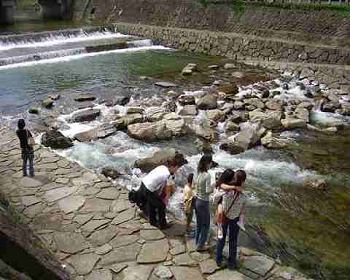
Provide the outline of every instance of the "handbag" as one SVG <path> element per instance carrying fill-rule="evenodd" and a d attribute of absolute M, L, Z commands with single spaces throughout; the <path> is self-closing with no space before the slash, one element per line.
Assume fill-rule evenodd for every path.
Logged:
<path fill-rule="evenodd" d="M 34 138 L 30 135 L 28 130 L 26 130 L 27 134 L 27 141 L 28 145 L 32 150 L 35 144 Z"/>

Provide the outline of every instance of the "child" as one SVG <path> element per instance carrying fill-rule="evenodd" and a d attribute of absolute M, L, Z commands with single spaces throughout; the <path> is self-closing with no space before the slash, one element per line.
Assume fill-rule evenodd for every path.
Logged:
<path fill-rule="evenodd" d="M 183 194 L 184 198 L 184 210 L 186 217 L 186 231 L 189 232 L 191 231 L 190 225 L 192 221 L 193 217 L 194 203 L 194 199 L 193 182 L 193 178 L 194 174 L 192 173 L 188 176 L 187 180 L 187 184 L 185 185 Z"/>

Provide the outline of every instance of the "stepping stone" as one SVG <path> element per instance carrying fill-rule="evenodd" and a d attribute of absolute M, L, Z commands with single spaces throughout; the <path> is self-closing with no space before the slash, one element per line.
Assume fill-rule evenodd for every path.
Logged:
<path fill-rule="evenodd" d="M 115 227 L 111 226 L 108 227 L 94 232 L 89 238 L 89 242 L 94 246 L 100 246 L 110 241 L 115 237 L 117 233 L 117 229 Z"/>
<path fill-rule="evenodd" d="M 173 260 L 175 264 L 175 265 L 182 266 L 196 266 L 197 264 L 197 262 L 192 259 L 189 255 L 188 253 L 182 253 L 184 254 L 176 255 Z"/>
<path fill-rule="evenodd" d="M 90 272 L 92 273 L 85 277 L 85 280 L 112 280 L 113 278 L 111 271 L 108 269 L 99 269 L 101 270 L 97 270 Z"/>
<path fill-rule="evenodd" d="M 103 199 L 93 198 L 91 199 L 87 199 L 85 203 L 83 208 L 80 211 L 81 213 L 86 212 L 108 212 L 109 210 L 110 205 L 110 201 L 107 201 Z"/>
<path fill-rule="evenodd" d="M 126 264 L 115 264 L 110 267 L 110 268 L 113 272 L 117 274 L 119 273 L 129 265 Z"/>
<path fill-rule="evenodd" d="M 210 254 L 205 252 L 191 252 L 190 254 L 191 258 L 199 262 L 201 262 L 210 258 Z"/>
<path fill-rule="evenodd" d="M 140 235 L 140 237 L 146 240 L 156 240 L 163 239 L 165 236 L 163 232 L 158 229 L 154 230 L 141 230 Z"/>
<path fill-rule="evenodd" d="M 175 239 L 171 239 L 170 242 L 170 244 L 172 248 L 170 251 L 171 254 L 173 255 L 177 255 L 185 252 L 186 250 L 185 244 L 180 240 Z"/>
<path fill-rule="evenodd" d="M 77 215 L 74 219 L 74 221 L 81 225 L 85 224 L 87 222 L 92 219 L 93 215 L 94 214 L 80 214 L 82 215 Z"/>
<path fill-rule="evenodd" d="M 111 251 L 113 248 L 110 244 L 106 244 L 100 247 L 96 248 L 95 253 L 99 255 L 103 255 Z"/>
<path fill-rule="evenodd" d="M 64 198 L 58 202 L 58 204 L 61 210 L 68 214 L 68 213 L 76 211 L 84 205 L 85 201 L 85 197 L 81 196 L 71 196 Z"/>
<path fill-rule="evenodd" d="M 105 225 L 111 221 L 107 219 L 104 220 L 92 220 L 88 222 L 80 228 L 81 230 L 89 233 L 104 225 Z"/>
<path fill-rule="evenodd" d="M 139 255 L 138 254 L 137 262 L 142 264 L 155 263 L 159 262 L 164 261 L 166 260 L 169 249 L 168 239 L 163 239 L 161 240 L 148 242 L 144 244 Z"/>
<path fill-rule="evenodd" d="M 167 82 L 156 82 L 155 85 L 165 88 L 173 87 L 177 87 L 177 85 L 173 83 Z"/>
<path fill-rule="evenodd" d="M 30 177 L 23 177 L 20 181 L 20 185 L 24 187 L 38 187 L 43 185 L 43 183 L 36 178 Z"/>
<path fill-rule="evenodd" d="M 236 271 L 233 271 L 226 269 L 222 270 L 220 270 L 214 273 L 214 274 L 207 277 L 207 280 L 250 280 L 252 279 Z"/>
<path fill-rule="evenodd" d="M 72 265 L 76 272 L 80 275 L 85 275 L 90 273 L 93 269 L 95 265 L 100 258 L 97 254 L 91 253 L 88 254 L 85 254 L 75 255 L 66 260 L 68 261 L 67 262 Z"/>
<path fill-rule="evenodd" d="M 111 206 L 110 210 L 113 212 L 121 212 L 126 210 L 132 207 L 132 205 L 129 201 L 125 200 L 119 200 L 121 199 L 114 201 Z"/>
<path fill-rule="evenodd" d="M 117 235 L 116 237 L 109 242 L 114 248 L 117 248 L 125 246 L 136 243 L 139 238 L 137 235 Z"/>
<path fill-rule="evenodd" d="M 122 247 L 115 249 L 102 257 L 102 258 L 99 265 L 104 266 L 112 264 L 124 262 L 135 261 L 140 250 L 141 249 L 141 245 L 136 243 L 131 245 Z"/>
<path fill-rule="evenodd" d="M 53 202 L 59 200 L 72 194 L 77 191 L 77 188 L 75 187 L 60 187 L 62 188 L 57 188 L 50 190 L 46 191 L 43 197 L 49 202 Z"/>
<path fill-rule="evenodd" d="M 23 214 L 29 218 L 33 218 L 37 215 L 41 213 L 45 209 L 45 205 L 43 203 L 40 203 L 33 205 L 26 208 L 23 212 Z"/>
<path fill-rule="evenodd" d="M 70 253 L 73 254 L 83 250 L 87 248 L 89 246 L 88 245 L 84 238 L 80 233 L 70 232 L 57 232 L 54 234 L 54 238 L 58 250 L 66 253 Z"/>
<path fill-rule="evenodd" d="M 215 260 L 211 259 L 206 259 L 208 260 L 205 260 L 199 264 L 200 266 L 201 272 L 204 274 L 211 274 L 220 269 L 219 268 L 217 265 Z"/>
<path fill-rule="evenodd" d="M 265 276 L 273 267 L 275 263 L 275 261 L 263 255 L 264 256 L 253 256 L 247 257 L 244 261 L 242 265 L 243 268 L 251 271 L 262 276 Z"/>
<path fill-rule="evenodd" d="M 22 204 L 26 207 L 36 204 L 42 201 L 38 198 L 34 196 L 24 196 L 26 197 L 22 197 Z"/>
<path fill-rule="evenodd" d="M 204 280 L 204 279 L 199 271 L 195 268 L 183 267 L 179 266 L 175 266 L 170 268 L 174 275 L 176 280 Z M 231 278 L 230 280 L 236 280 L 232 278 Z M 222 280 L 224 279 L 219 279 Z"/>
<path fill-rule="evenodd" d="M 165 266 L 161 265 L 157 267 L 156 267 L 154 271 L 154 276 L 155 274 L 158 278 L 163 279 L 170 279 L 173 275 L 173 274 L 169 268 Z"/>
<path fill-rule="evenodd" d="M 154 267 L 153 265 L 139 265 L 135 266 L 130 266 L 126 268 L 123 272 L 124 278 L 121 279 L 125 280 L 145 280 L 149 279 L 152 271 Z"/>
<path fill-rule="evenodd" d="M 114 200 L 118 198 L 119 194 L 119 191 L 115 188 L 105 188 L 107 189 L 103 189 L 95 196 L 98 198 L 110 200 Z"/>
<path fill-rule="evenodd" d="M 117 225 L 123 223 L 132 219 L 135 217 L 135 208 L 131 208 L 131 209 L 126 210 L 122 212 L 117 216 L 113 219 L 112 224 Z"/>

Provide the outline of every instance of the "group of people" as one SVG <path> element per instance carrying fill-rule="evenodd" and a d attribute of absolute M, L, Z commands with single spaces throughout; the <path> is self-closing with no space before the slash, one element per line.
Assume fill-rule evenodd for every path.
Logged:
<path fill-rule="evenodd" d="M 243 228 L 243 219 L 246 197 L 243 191 L 246 177 L 246 173 L 242 170 L 233 171 L 232 169 L 226 169 L 214 183 L 208 171 L 213 165 L 212 155 L 206 154 L 201 157 L 198 165 L 196 177 L 193 173 L 188 175 L 188 181 L 184 188 L 183 195 L 184 211 L 186 215 L 186 229 L 190 231 L 194 212 L 196 217 L 196 224 L 195 241 L 197 251 L 203 251 L 208 250 L 207 243 L 209 236 L 211 221 L 211 213 L 215 213 L 215 222 L 217 226 L 217 233 L 216 260 L 218 266 L 223 267 L 223 251 L 225 244 L 226 236 L 229 235 L 229 255 L 227 267 L 234 270 L 237 266 L 236 259 L 239 228 Z M 129 193 L 129 199 L 137 204 L 142 211 L 145 217 L 148 218 L 151 225 L 164 229 L 169 227 L 166 218 L 165 212 L 167 203 L 171 195 L 174 191 L 174 183 L 173 176 L 180 167 L 187 162 L 181 154 L 176 154 L 173 160 L 164 165 L 158 166 L 145 176 L 142 180 L 140 188 L 136 191 L 134 190 Z"/>

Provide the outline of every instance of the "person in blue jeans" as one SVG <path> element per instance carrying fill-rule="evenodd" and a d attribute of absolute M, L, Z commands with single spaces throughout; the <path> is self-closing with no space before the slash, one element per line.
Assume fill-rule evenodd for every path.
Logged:
<path fill-rule="evenodd" d="M 28 140 L 28 138 L 32 136 L 31 132 L 27 129 L 25 129 L 25 120 L 23 119 L 19 119 L 18 122 L 17 127 L 18 125 L 18 129 L 16 132 L 20 142 L 20 146 L 22 151 L 22 157 L 23 163 L 22 168 L 23 172 L 23 176 L 27 176 L 27 166 L 29 162 L 29 174 L 32 178 L 34 175 L 34 152 L 33 147 L 29 145 Z"/>
<path fill-rule="evenodd" d="M 209 199 L 209 195 L 213 192 L 214 188 L 213 184 L 211 182 L 211 177 L 208 171 L 212 165 L 212 155 L 208 154 L 204 154 L 200 160 L 198 165 L 196 181 L 195 180 L 196 190 L 195 210 L 197 225 L 195 239 L 197 251 L 204 251 L 208 249 L 208 248 L 205 244 L 207 240 L 210 226 L 210 216 Z"/>
<path fill-rule="evenodd" d="M 222 226 L 223 232 L 223 237 L 217 241 L 216 258 L 216 262 L 219 267 L 222 267 L 222 263 L 223 257 L 222 255 L 225 244 L 227 233 L 229 233 L 229 248 L 228 269 L 237 269 L 237 262 L 236 258 L 237 252 L 237 244 L 239 232 L 239 227 L 237 223 L 239 220 L 239 216 L 242 215 L 245 207 L 246 199 L 246 195 L 242 192 L 234 191 L 232 192 L 228 192 L 223 195 L 222 202 L 223 212 L 225 217 L 225 221 Z M 239 170 L 235 172 L 233 185 L 243 188 L 246 177 L 246 174 L 244 170 Z"/>

